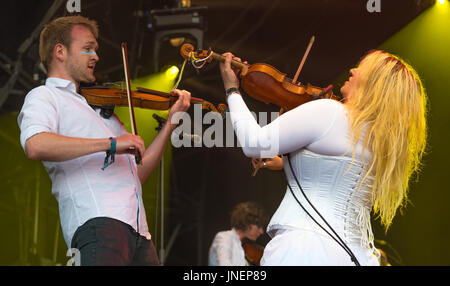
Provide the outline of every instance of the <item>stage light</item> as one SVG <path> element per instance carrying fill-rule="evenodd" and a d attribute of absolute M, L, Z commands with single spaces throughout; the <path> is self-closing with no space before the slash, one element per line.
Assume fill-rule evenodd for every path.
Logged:
<path fill-rule="evenodd" d="M 176 38 L 171 38 L 170 40 L 170 44 L 174 47 L 179 47 L 184 43 L 185 39 L 184 37 L 174 37 Z"/>
<path fill-rule="evenodd" d="M 445 4 L 446 0 L 438 0 L 438 3 L 441 4 Z"/>
<path fill-rule="evenodd" d="M 182 7 L 150 10 L 146 19 L 148 27 L 151 33 L 153 48 L 152 73 L 158 73 L 163 66 L 167 64 L 169 58 L 179 57 L 179 51 L 178 47 L 186 41 L 193 42 L 195 47 L 201 49 L 203 45 L 204 32 L 206 29 L 206 20 L 204 15 L 208 6 L 200 6 L 190 7 L 191 1 L 188 0 L 181 2 Z M 170 49 L 173 47 L 177 49 Z"/>
<path fill-rule="evenodd" d="M 179 68 L 176 66 L 171 66 L 171 67 L 167 69 L 165 73 L 166 75 L 169 79 L 172 79 L 176 77 L 179 71 Z"/>

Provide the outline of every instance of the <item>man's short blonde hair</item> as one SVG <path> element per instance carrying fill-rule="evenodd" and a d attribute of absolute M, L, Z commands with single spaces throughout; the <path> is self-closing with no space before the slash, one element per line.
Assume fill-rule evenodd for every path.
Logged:
<path fill-rule="evenodd" d="M 69 16 L 65 17 L 62 17 L 55 19 L 44 26 L 43 30 L 41 32 L 40 36 L 39 53 L 41 61 L 48 70 L 52 60 L 53 50 L 56 44 L 61 43 L 69 49 L 72 41 L 71 33 L 72 29 L 75 25 L 80 25 L 84 26 L 90 30 L 96 39 L 98 38 L 98 26 L 96 22 L 82 16 Z"/>

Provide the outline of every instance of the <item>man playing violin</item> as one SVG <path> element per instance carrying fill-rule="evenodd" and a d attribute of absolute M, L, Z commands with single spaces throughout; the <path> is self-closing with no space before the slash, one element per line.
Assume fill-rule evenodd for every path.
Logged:
<path fill-rule="evenodd" d="M 177 126 L 172 123 L 172 118 L 177 111 L 186 111 L 190 104 L 190 93 L 186 91 L 174 90 L 173 94 L 180 97 L 170 110 L 167 123 L 147 149 L 139 136 L 128 133 L 115 115 L 107 119 L 100 116 L 100 110 L 93 110 L 77 91 L 81 82 L 95 82 L 94 69 L 99 58 L 96 52 L 98 48 L 98 30 L 96 22 L 80 16 L 70 16 L 56 19 L 46 25 L 41 33 L 39 51 L 42 62 L 49 72 L 46 84 L 29 91 L 17 121 L 21 130 L 20 141 L 29 159 L 42 161 L 52 181 L 52 192 L 58 201 L 62 228 L 67 247 L 80 250 L 81 265 L 158 265 L 159 261 L 148 229 L 142 197 L 142 185 L 159 162 L 172 131 Z M 141 164 L 137 165 L 133 156 L 137 149 L 142 156 Z"/>
<path fill-rule="evenodd" d="M 242 246 L 248 242 L 255 242 L 264 232 L 263 228 L 265 225 L 266 218 L 264 209 L 258 204 L 254 202 L 244 202 L 236 205 L 232 211 L 230 217 L 231 230 L 218 232 L 215 236 L 209 251 L 208 266 L 243 266 L 250 265 L 249 261 L 252 263 L 259 263 L 260 256 L 262 256 L 262 249 L 260 255 L 252 253 L 247 254 Z M 257 248 L 252 248 L 252 250 L 258 251 Z"/>

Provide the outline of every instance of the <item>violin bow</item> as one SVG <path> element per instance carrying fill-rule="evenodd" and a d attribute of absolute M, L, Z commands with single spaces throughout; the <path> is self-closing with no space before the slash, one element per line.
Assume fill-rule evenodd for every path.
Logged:
<path fill-rule="evenodd" d="M 121 45 L 123 62 L 124 64 L 124 70 L 125 78 L 127 93 L 130 117 L 132 132 L 133 135 L 137 135 L 137 131 L 134 112 L 133 100 L 132 96 L 130 80 L 129 75 L 128 56 L 127 53 L 127 45 L 124 41 Z M 141 156 L 140 152 L 137 148 L 135 151 L 135 156 L 136 164 L 141 164 L 142 157 Z"/>
<path fill-rule="evenodd" d="M 260 165 L 263 160 L 262 158 L 258 158 L 257 164 L 253 173 L 252 176 L 255 176 L 259 169 L 260 169 Z"/>
<path fill-rule="evenodd" d="M 315 36 L 313 35 L 309 43 L 306 51 L 304 55 L 296 73 L 292 81 L 293 84 L 296 84 L 297 80 L 305 62 L 308 55 L 315 40 Z"/>

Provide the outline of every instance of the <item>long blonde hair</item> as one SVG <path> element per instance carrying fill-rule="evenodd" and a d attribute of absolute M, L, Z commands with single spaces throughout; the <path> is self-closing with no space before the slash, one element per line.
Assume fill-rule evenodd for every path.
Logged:
<path fill-rule="evenodd" d="M 382 51 L 376 50 L 366 55 L 361 61 L 358 67 L 359 80 L 347 99 L 346 105 L 350 116 L 351 138 L 352 142 L 358 142 L 364 135 L 363 150 L 369 148 L 372 154 L 372 160 L 367 172 L 374 174 L 373 193 L 374 213 L 380 218 L 387 231 L 399 207 L 404 206 L 407 201 L 408 183 L 412 174 L 419 171 L 421 166 L 421 159 L 425 150 L 427 135 L 426 115 L 427 111 L 427 97 L 420 78 L 413 68 L 397 57 Z M 353 159 L 356 151 L 356 144 L 353 144 Z"/>

